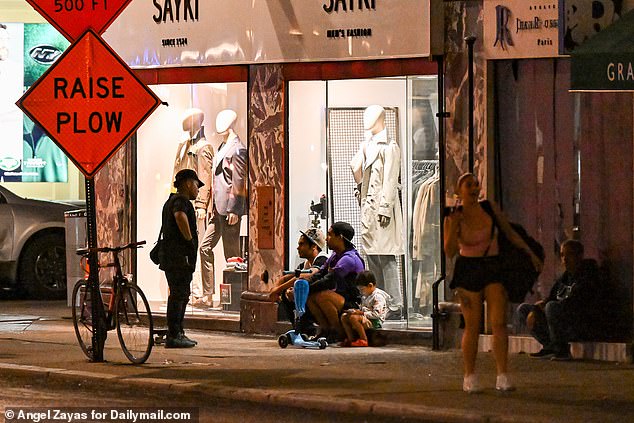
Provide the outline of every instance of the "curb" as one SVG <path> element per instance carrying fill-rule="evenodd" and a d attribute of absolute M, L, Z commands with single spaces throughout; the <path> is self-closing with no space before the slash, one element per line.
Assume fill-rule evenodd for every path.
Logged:
<path fill-rule="evenodd" d="M 331 398 L 311 396 L 286 391 L 246 388 L 228 388 L 220 386 L 207 385 L 202 383 L 153 378 L 131 378 L 92 372 L 5 363 L 0 363 L 2 374 L 22 377 L 27 376 L 46 382 L 97 383 L 107 382 L 128 387 L 134 386 L 150 391 L 166 392 L 166 388 L 185 394 L 203 395 L 220 399 L 303 409 L 360 415 L 439 422 L 458 423 L 486 422 L 493 423 L 535 423 L 541 420 L 522 416 L 486 415 L 479 413 L 418 405 L 398 404 L 374 401 L 339 398 L 334 402 Z"/>

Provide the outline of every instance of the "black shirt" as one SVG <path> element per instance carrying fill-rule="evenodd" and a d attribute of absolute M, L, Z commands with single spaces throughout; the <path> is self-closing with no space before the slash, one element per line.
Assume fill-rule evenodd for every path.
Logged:
<path fill-rule="evenodd" d="M 163 241 L 160 254 L 161 260 L 161 264 L 160 268 L 164 270 L 188 270 L 193 271 L 195 269 L 198 245 L 198 239 L 195 210 L 191 202 L 187 198 L 180 194 L 171 194 L 163 207 L 162 214 L 162 225 Z M 192 238 L 190 241 L 185 240 L 176 222 L 174 215 L 177 211 L 181 211 L 186 214 Z"/>

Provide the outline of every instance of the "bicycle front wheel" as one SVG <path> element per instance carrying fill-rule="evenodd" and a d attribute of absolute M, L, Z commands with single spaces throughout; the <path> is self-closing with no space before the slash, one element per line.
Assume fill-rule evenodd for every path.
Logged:
<path fill-rule="evenodd" d="M 149 304 L 144 294 L 138 287 L 131 285 L 126 285 L 121 288 L 120 295 L 116 302 L 115 311 L 117 332 L 120 344 L 124 353 L 131 362 L 137 364 L 144 363 L 149 357 L 153 344 L 152 338 L 153 328 L 152 318 Z"/>
<path fill-rule="evenodd" d="M 79 280 L 73 288 L 72 297 L 72 315 L 74 328 L 77 339 L 80 346 L 85 355 L 91 360 L 93 359 L 92 340 L 93 335 L 92 308 L 90 290 L 85 280 Z"/>

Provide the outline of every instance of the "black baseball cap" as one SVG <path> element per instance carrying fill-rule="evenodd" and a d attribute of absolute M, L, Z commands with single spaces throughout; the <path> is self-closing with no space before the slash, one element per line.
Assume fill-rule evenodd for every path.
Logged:
<path fill-rule="evenodd" d="M 340 221 L 332 224 L 331 228 L 335 235 L 340 235 L 347 243 L 347 244 L 353 248 L 355 248 L 354 243 L 353 245 L 352 239 L 354 238 L 355 232 L 354 228 L 347 222 Z"/>
<path fill-rule="evenodd" d="M 177 189 L 183 181 L 190 179 L 197 181 L 199 188 L 205 185 L 198 177 L 195 171 L 191 169 L 183 169 L 178 172 L 175 176 L 174 185 Z"/>

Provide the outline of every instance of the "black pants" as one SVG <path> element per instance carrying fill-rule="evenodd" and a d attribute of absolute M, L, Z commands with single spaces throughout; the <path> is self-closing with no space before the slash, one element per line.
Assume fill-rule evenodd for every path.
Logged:
<path fill-rule="evenodd" d="M 166 316 L 168 327 L 168 336 L 175 337 L 184 332 L 183 323 L 187 305 L 190 295 L 190 286 L 192 279 L 192 272 L 188 271 L 167 271 L 165 272 L 170 292 L 169 293 Z"/>
<path fill-rule="evenodd" d="M 280 308 L 282 308 L 287 318 L 296 330 L 307 335 L 314 335 L 313 323 L 316 321 L 310 312 L 307 307 L 304 315 L 300 319 L 298 323 L 298 327 L 295 327 L 295 303 L 288 300 L 286 296 L 286 289 L 281 294 Z"/>

